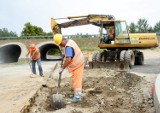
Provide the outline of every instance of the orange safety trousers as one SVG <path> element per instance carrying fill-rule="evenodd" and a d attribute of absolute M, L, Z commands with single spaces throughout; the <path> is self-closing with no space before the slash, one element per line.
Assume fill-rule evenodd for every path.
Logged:
<path fill-rule="evenodd" d="M 79 68 L 75 69 L 72 73 L 72 79 L 74 91 L 74 93 L 81 93 L 82 91 L 82 79 L 84 68 L 84 62 Z"/>

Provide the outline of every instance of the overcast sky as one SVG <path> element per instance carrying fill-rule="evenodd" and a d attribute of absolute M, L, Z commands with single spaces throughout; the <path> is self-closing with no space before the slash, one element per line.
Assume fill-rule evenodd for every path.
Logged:
<path fill-rule="evenodd" d="M 10 31 L 13 31 L 20 35 L 25 23 L 29 22 L 33 25 L 35 25 L 42 28 L 45 32 L 49 32 L 51 31 L 50 24 L 50 19 L 51 17 L 56 18 L 64 18 L 68 16 L 86 15 L 89 14 L 105 14 L 114 15 L 116 19 L 125 20 L 126 20 L 129 25 L 132 22 L 136 23 L 137 22 L 139 18 L 144 18 L 148 20 L 148 25 L 149 23 L 152 27 L 154 26 L 156 22 L 160 21 L 160 0 L 1 0 L 0 3 L 0 28 L 6 28 Z M 94 27 L 82 26 L 84 27 L 76 27 L 64 30 L 62 30 L 62 34 L 66 34 L 87 33 L 93 33 L 97 34 L 98 30 Z"/>

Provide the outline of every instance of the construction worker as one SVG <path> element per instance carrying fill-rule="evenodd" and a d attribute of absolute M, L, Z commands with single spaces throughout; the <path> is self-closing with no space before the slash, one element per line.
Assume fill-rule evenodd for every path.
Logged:
<path fill-rule="evenodd" d="M 107 33 L 103 33 L 103 36 L 101 40 L 100 39 L 101 43 L 104 43 L 111 44 L 111 41 L 113 41 L 115 36 L 115 30 L 113 26 L 107 29 L 108 30 L 105 29 L 102 31 L 106 32 L 104 31 L 109 31 L 108 35 Z"/>
<path fill-rule="evenodd" d="M 108 40 L 110 44 L 112 40 L 113 42 L 115 35 L 115 28 L 113 27 L 111 27 L 110 32 L 108 35 Z"/>
<path fill-rule="evenodd" d="M 31 61 L 32 65 L 32 69 L 33 75 L 32 77 L 36 77 L 36 67 L 35 66 L 37 61 L 39 72 L 39 74 L 42 78 L 43 76 L 43 70 L 41 64 L 41 59 L 39 49 L 34 45 L 36 44 L 30 44 L 30 47 L 28 52 L 26 56 L 27 58 L 30 53 L 30 55 L 32 60 Z"/>
<path fill-rule="evenodd" d="M 60 75 L 67 66 L 69 72 L 72 72 L 72 79 L 74 91 L 74 95 L 72 101 L 73 102 L 79 102 L 81 101 L 82 93 L 82 78 L 84 67 L 84 58 L 82 53 L 80 49 L 76 43 L 72 40 L 71 39 L 67 39 L 63 38 L 61 34 L 58 34 L 54 35 L 54 42 L 59 46 L 63 47 L 65 58 L 65 60 L 60 69 L 59 71 Z"/>
<path fill-rule="evenodd" d="M 115 31 L 114 27 L 111 27 L 111 30 L 109 34 L 107 35 L 111 38 L 114 38 L 115 32 Z"/>

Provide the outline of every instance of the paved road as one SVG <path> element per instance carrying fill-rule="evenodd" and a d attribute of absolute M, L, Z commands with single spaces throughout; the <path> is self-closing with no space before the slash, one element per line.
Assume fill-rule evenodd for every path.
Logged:
<path fill-rule="evenodd" d="M 139 66 L 137 65 L 133 67 L 135 68 L 131 69 L 131 71 L 139 73 L 148 74 L 158 75 L 160 72 L 160 49 L 152 49 L 154 50 L 150 49 L 146 49 L 148 50 L 143 50 L 144 56 L 144 65 L 140 65 Z"/>

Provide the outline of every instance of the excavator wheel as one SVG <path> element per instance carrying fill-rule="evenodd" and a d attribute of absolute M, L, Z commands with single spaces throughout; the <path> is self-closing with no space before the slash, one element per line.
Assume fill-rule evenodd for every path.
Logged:
<path fill-rule="evenodd" d="M 136 57 L 135 58 L 135 65 L 143 65 L 144 63 L 144 57 L 143 52 L 138 52 Z"/>
<path fill-rule="evenodd" d="M 109 59 L 107 59 L 111 62 L 114 62 L 115 60 L 115 52 L 113 51 L 109 51 L 108 53 Z"/>
<path fill-rule="evenodd" d="M 105 49 L 102 53 L 102 62 L 106 62 L 107 58 L 107 51 Z"/>
<path fill-rule="evenodd" d="M 92 57 L 92 61 L 95 62 L 96 62 L 96 60 L 97 52 L 95 52 Z"/>
<path fill-rule="evenodd" d="M 132 50 L 128 50 L 127 52 L 126 50 L 125 57 L 125 62 L 126 60 L 129 64 L 129 66 L 131 69 L 134 65 L 135 61 L 135 56 L 133 51 Z"/>
<path fill-rule="evenodd" d="M 120 61 L 124 61 L 125 60 L 125 56 L 126 50 L 122 50 L 120 53 Z"/>
<path fill-rule="evenodd" d="M 102 52 L 98 52 L 100 53 L 97 53 L 96 58 L 97 63 L 98 62 L 102 62 Z"/>
<path fill-rule="evenodd" d="M 144 63 L 144 57 L 143 52 L 139 52 L 137 59 L 137 65 L 143 65 Z"/>
<path fill-rule="evenodd" d="M 138 65 L 138 57 L 135 57 L 135 61 L 134 65 Z"/>

